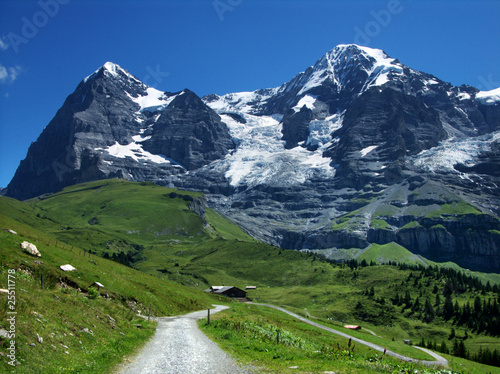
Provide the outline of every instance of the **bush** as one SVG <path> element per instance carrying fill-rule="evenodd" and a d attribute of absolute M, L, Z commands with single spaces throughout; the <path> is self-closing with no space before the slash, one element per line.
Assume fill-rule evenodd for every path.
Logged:
<path fill-rule="evenodd" d="M 100 295 L 100 294 L 99 290 L 95 287 L 90 287 L 88 290 L 88 298 L 91 299 L 95 299 L 99 297 Z"/>

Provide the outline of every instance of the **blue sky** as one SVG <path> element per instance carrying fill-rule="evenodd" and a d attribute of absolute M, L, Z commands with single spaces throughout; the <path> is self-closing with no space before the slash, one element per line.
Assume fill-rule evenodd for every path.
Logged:
<path fill-rule="evenodd" d="M 258 0 L 139 0 L 104 1 L 64 0 L 0 0 L 0 187 L 7 185 L 31 143 L 36 139 L 80 81 L 108 61 L 117 63 L 151 86 L 161 90 L 173 92 L 188 88 L 200 95 L 245 91 L 278 86 L 309 66 L 337 44 L 355 43 L 385 50 L 390 56 L 415 69 L 427 72 L 456 85 L 467 84 L 486 90 L 500 87 L 500 1 L 460 1 L 386 0 L 382 1 Z"/>

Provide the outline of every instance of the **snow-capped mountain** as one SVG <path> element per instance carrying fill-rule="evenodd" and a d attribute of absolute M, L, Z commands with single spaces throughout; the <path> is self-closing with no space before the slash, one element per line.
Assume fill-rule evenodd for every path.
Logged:
<path fill-rule="evenodd" d="M 204 191 L 208 196 L 210 204 L 240 224 L 255 237 L 286 248 L 321 250 L 333 257 L 342 257 L 342 248 L 364 248 L 371 243 L 397 242 L 414 252 L 439 260 L 446 259 L 485 269 L 500 267 L 499 205 L 500 151 L 500 89 L 484 92 L 469 86 L 455 87 L 431 75 L 411 69 L 380 50 L 352 45 L 339 45 L 319 59 L 315 64 L 279 87 L 200 98 L 188 89 L 175 93 L 161 92 L 144 84 L 117 64 L 107 63 L 83 80 L 29 150 L 7 190 L 8 195 L 23 199 L 54 191 L 71 184 L 96 179 L 118 177 L 138 181 L 150 180 L 160 184 Z"/>

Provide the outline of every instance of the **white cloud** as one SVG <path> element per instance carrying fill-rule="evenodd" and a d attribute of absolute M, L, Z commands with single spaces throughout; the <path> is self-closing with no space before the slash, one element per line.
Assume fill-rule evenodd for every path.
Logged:
<path fill-rule="evenodd" d="M 22 68 L 19 66 L 11 67 L 7 67 L 3 66 L 0 62 L 0 84 L 3 83 L 11 83 L 15 81 L 20 73 L 22 72 Z"/>

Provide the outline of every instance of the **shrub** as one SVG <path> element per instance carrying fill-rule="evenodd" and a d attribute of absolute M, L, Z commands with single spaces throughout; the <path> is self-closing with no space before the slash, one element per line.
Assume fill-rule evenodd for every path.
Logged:
<path fill-rule="evenodd" d="M 99 297 L 100 295 L 100 294 L 99 290 L 95 287 L 90 287 L 88 290 L 88 298 L 91 299 L 95 299 Z"/>

